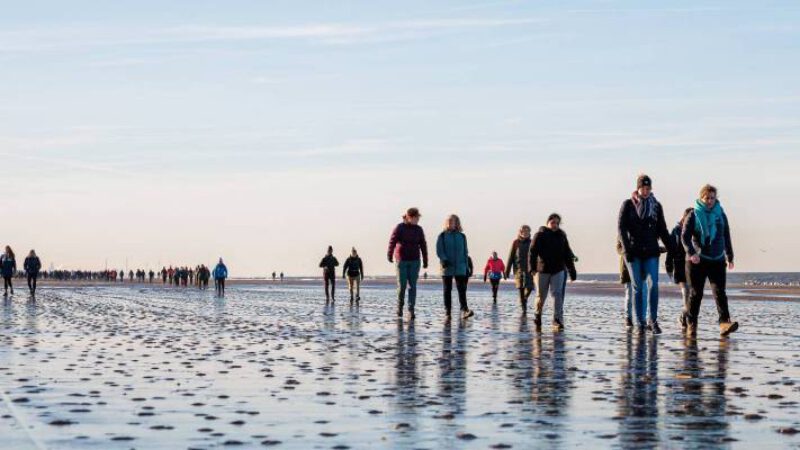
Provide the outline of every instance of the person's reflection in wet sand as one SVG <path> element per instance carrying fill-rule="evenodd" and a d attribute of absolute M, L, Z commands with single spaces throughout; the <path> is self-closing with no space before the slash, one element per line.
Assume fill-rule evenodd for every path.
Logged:
<path fill-rule="evenodd" d="M 25 332 L 28 337 L 26 345 L 30 350 L 35 352 L 39 337 L 38 322 L 39 314 L 43 312 L 42 308 L 38 306 L 35 300 L 31 299 L 26 304 L 26 321 Z"/>
<path fill-rule="evenodd" d="M 621 387 L 621 391 L 618 414 L 619 419 L 619 438 L 624 447 L 655 446 L 659 442 L 658 423 L 658 352 L 657 339 L 643 334 L 627 333 L 625 340 L 625 353 L 626 357 L 623 361 Z"/>
<path fill-rule="evenodd" d="M 682 361 L 683 366 L 678 369 L 673 391 L 668 402 L 672 407 L 668 411 L 671 417 L 670 426 L 673 441 L 683 441 L 691 446 L 705 447 L 724 445 L 730 441 L 730 425 L 727 418 L 726 384 L 729 347 L 732 343 L 727 339 L 720 339 L 716 362 L 704 360 L 701 355 L 696 338 L 686 337 Z"/>
<path fill-rule="evenodd" d="M 565 345 L 565 334 L 556 332 L 552 334 L 552 339 L 549 346 L 542 339 L 542 333 L 535 333 L 533 344 L 533 376 L 531 400 L 539 413 L 545 416 L 539 423 L 545 425 L 546 431 L 545 437 L 556 442 L 560 437 L 561 419 L 566 417 L 571 397 L 572 382 L 570 373 L 567 369 L 567 360 L 568 356 Z"/>
<path fill-rule="evenodd" d="M 442 336 L 442 353 L 439 362 L 439 392 L 438 396 L 444 405 L 442 413 L 454 416 L 458 416 L 464 413 L 466 389 L 466 379 L 467 375 L 466 362 L 467 349 L 466 345 L 467 333 L 463 321 L 458 321 L 455 344 L 452 339 L 451 324 L 445 324 Z"/>
<path fill-rule="evenodd" d="M 420 403 L 419 390 L 421 380 L 418 371 L 418 354 L 417 341 L 414 322 L 410 322 L 405 329 L 402 320 L 397 320 L 397 335 L 395 365 L 395 403 L 402 422 L 407 423 L 411 431 L 416 430 L 417 408 Z"/>

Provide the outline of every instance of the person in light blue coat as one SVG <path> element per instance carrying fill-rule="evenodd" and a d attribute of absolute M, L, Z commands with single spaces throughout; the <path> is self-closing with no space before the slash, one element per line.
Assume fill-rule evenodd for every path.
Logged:
<path fill-rule="evenodd" d="M 224 263 L 222 258 L 220 258 L 218 263 L 215 267 L 213 273 L 216 288 L 216 292 L 218 296 L 224 296 L 225 290 L 225 281 L 228 276 L 228 271 L 226 266 Z"/>
<path fill-rule="evenodd" d="M 449 321 L 451 317 L 453 281 L 455 281 L 460 306 L 461 316 L 464 319 L 474 316 L 474 312 L 469 309 L 467 303 L 467 288 L 468 280 L 471 275 L 467 239 L 462 229 L 459 217 L 453 214 L 446 219 L 443 232 L 438 237 L 436 247 L 437 255 L 440 260 L 443 283 L 445 308 L 446 312 L 445 320 Z"/>

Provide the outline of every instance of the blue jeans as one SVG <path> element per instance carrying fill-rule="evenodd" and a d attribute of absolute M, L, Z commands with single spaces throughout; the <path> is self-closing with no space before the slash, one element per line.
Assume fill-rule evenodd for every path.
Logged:
<path fill-rule="evenodd" d="M 653 257 L 644 259 L 636 258 L 631 262 L 625 261 L 632 280 L 631 284 L 633 293 L 637 324 L 641 325 L 646 324 L 648 305 L 650 314 L 650 321 L 656 322 L 658 315 L 658 281 L 659 257 Z M 647 296 L 645 301 L 645 292 Z"/>
<path fill-rule="evenodd" d="M 400 261 L 396 262 L 397 280 L 398 309 L 402 310 L 404 303 L 406 288 L 408 285 L 408 310 L 413 312 L 415 306 L 416 294 L 416 285 L 421 265 L 421 261 Z"/>
<path fill-rule="evenodd" d="M 625 296 L 624 297 L 624 309 L 626 313 L 626 318 L 632 320 L 633 316 L 632 315 L 633 291 L 632 283 L 624 283 Z"/>

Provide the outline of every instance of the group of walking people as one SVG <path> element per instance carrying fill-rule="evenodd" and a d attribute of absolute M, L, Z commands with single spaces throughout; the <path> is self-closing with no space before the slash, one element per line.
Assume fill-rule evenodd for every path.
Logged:
<path fill-rule="evenodd" d="M 686 209 L 671 233 L 667 228 L 663 207 L 653 194 L 651 177 L 640 174 L 632 195 L 623 201 L 618 218 L 617 252 L 620 256 L 621 280 L 625 287 L 625 328 L 642 332 L 662 333 L 658 317 L 660 256 L 666 252 L 665 270 L 681 288 L 683 307 L 678 321 L 682 330 L 692 335 L 696 334 L 700 307 L 706 282 L 710 282 L 719 315 L 720 334 L 725 337 L 738 329 L 738 323 L 731 320 L 726 292 L 727 270 L 734 268 L 731 235 L 728 219 L 717 197 L 717 189 L 710 185 L 703 186 L 693 206 Z M 556 332 L 564 329 L 564 301 L 567 280 L 577 280 L 576 257 L 561 226 L 562 216 L 553 212 L 533 235 L 530 225 L 522 225 L 512 243 L 506 263 L 494 251 L 484 266 L 483 281 L 491 283 L 493 302 L 496 303 L 501 280 L 513 277 L 522 313 L 527 314 L 529 297 L 535 292 L 534 321 L 537 330 L 541 330 L 545 303 L 548 298 L 552 301 L 552 327 Z M 414 320 L 419 269 L 427 269 L 429 260 L 427 241 L 420 223 L 421 214 L 417 208 L 409 208 L 390 236 L 387 260 L 395 265 L 397 286 L 397 316 L 402 318 L 406 307 L 409 320 Z M 442 278 L 445 321 L 451 321 L 453 307 L 452 294 L 455 286 L 461 320 L 475 317 L 468 305 L 467 292 L 469 279 L 473 276 L 474 268 L 460 218 L 453 214 L 448 216 L 436 241 L 436 250 Z M 345 264 L 342 276 L 349 281 L 351 302 L 360 300 L 360 283 L 363 278 L 363 263 L 354 248 Z M 326 302 L 335 301 L 336 268 L 339 264 L 331 246 L 320 264 L 325 282 Z"/>
<path fill-rule="evenodd" d="M 14 294 L 13 279 L 17 274 L 17 266 L 15 254 L 11 247 L 7 245 L 2 255 L 0 255 L 0 276 L 2 276 L 4 284 L 4 295 Z M 37 286 L 37 282 L 42 266 L 41 261 L 32 248 L 23 263 L 23 268 L 30 294 L 35 295 Z"/>

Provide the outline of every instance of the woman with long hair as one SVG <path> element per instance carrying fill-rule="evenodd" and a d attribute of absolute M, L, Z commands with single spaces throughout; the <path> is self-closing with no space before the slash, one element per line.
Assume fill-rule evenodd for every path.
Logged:
<path fill-rule="evenodd" d="M 436 247 L 437 255 L 440 260 L 444 292 L 445 320 L 449 321 L 451 317 L 453 280 L 455 280 L 462 320 L 473 316 L 474 312 L 469 309 L 467 303 L 467 286 L 470 273 L 467 240 L 461 225 L 460 218 L 452 213 L 445 221 L 443 230 L 438 237 Z"/>
<path fill-rule="evenodd" d="M 9 288 L 13 296 L 14 293 L 12 279 L 17 269 L 15 255 L 10 246 L 6 246 L 4 254 L 0 258 L 0 275 L 3 275 L 5 295 L 8 295 Z"/>

